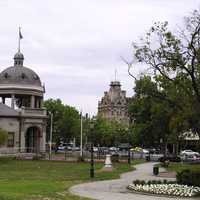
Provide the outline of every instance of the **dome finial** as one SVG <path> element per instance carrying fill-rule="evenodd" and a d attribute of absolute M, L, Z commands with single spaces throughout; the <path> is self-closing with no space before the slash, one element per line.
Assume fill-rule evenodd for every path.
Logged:
<path fill-rule="evenodd" d="M 23 62 L 24 58 L 23 54 L 21 52 L 17 52 L 14 56 L 14 66 L 23 66 Z"/>

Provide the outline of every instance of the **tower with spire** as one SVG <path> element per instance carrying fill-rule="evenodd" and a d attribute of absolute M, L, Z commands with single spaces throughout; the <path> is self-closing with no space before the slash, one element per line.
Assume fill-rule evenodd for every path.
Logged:
<path fill-rule="evenodd" d="M 127 124 L 129 123 L 128 110 L 128 99 L 126 96 L 126 92 L 125 90 L 121 90 L 121 85 L 119 81 L 117 81 L 116 76 L 115 74 L 115 81 L 111 81 L 109 91 L 105 91 L 104 94 L 104 95 L 98 103 L 98 116 L 99 116 L 105 119 L 111 120 L 115 120 L 119 122 Z"/>

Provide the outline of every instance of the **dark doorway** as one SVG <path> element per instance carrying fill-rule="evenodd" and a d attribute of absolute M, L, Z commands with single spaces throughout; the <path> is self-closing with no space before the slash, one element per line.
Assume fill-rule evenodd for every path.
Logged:
<path fill-rule="evenodd" d="M 26 152 L 31 153 L 39 153 L 40 151 L 40 129 L 37 127 L 30 127 L 27 129 L 26 136 Z"/>

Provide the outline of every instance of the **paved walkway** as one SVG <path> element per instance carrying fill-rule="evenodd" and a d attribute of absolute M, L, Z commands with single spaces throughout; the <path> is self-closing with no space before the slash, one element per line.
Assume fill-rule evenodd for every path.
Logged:
<path fill-rule="evenodd" d="M 164 197 L 151 196 L 132 193 L 128 192 L 126 188 L 129 183 L 132 183 L 133 180 L 139 179 L 144 180 L 149 180 L 162 179 L 164 178 L 154 176 L 152 175 L 152 171 L 153 165 L 156 163 L 148 162 L 150 163 L 141 164 L 136 166 L 136 170 L 131 172 L 125 173 L 121 175 L 120 179 L 113 180 L 101 181 L 86 183 L 74 186 L 70 188 L 70 192 L 74 194 L 79 196 L 86 197 L 98 200 L 172 200 L 172 198 Z M 184 198 L 184 200 L 189 200 L 198 199 L 194 198 Z M 173 180 L 173 178 L 165 178 L 163 179 L 168 179 Z M 176 199 L 181 199 L 179 198 L 173 198 Z"/>

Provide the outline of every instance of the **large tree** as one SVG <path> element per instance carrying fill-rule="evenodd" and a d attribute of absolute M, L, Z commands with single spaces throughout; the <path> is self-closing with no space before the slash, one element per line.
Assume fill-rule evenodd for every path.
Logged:
<path fill-rule="evenodd" d="M 80 116 L 78 111 L 73 107 L 66 105 L 64 105 L 60 99 L 49 99 L 44 102 L 44 106 L 46 107 L 49 114 L 52 113 L 53 115 L 53 141 L 57 143 L 59 143 L 61 140 L 65 142 L 68 142 L 74 138 L 78 140 L 80 133 Z M 47 123 L 47 133 L 51 132 L 50 131 L 50 114 Z M 47 134 L 47 141 L 49 138 L 49 134 Z"/>
<path fill-rule="evenodd" d="M 166 95 L 164 91 L 160 92 L 156 82 L 152 80 L 150 76 L 144 76 L 136 81 L 136 85 L 134 89 L 135 95 L 132 101 L 129 106 L 129 113 L 132 121 L 134 121 L 132 130 L 134 137 L 134 144 L 139 146 L 150 147 L 160 146 L 162 141 L 166 147 L 168 143 L 176 143 L 179 136 L 179 131 L 174 132 L 174 127 L 171 126 L 171 122 L 172 124 L 177 114 L 177 110 L 175 106 L 169 101 L 163 101 L 163 97 Z"/>
<path fill-rule="evenodd" d="M 168 22 L 160 23 L 156 23 L 142 39 L 140 44 L 133 43 L 134 53 L 134 59 L 141 63 L 143 63 L 147 65 L 154 81 L 157 85 L 159 91 L 154 94 L 155 98 L 165 101 L 178 111 L 173 116 L 170 122 L 169 126 L 180 132 L 188 129 L 191 129 L 200 133 L 200 60 L 200 13 L 196 9 L 190 16 L 185 18 L 185 23 L 183 28 L 174 33 L 168 29 Z M 129 72 L 131 71 L 131 67 L 135 67 L 129 62 Z M 131 74 L 134 78 L 133 74 Z"/>

